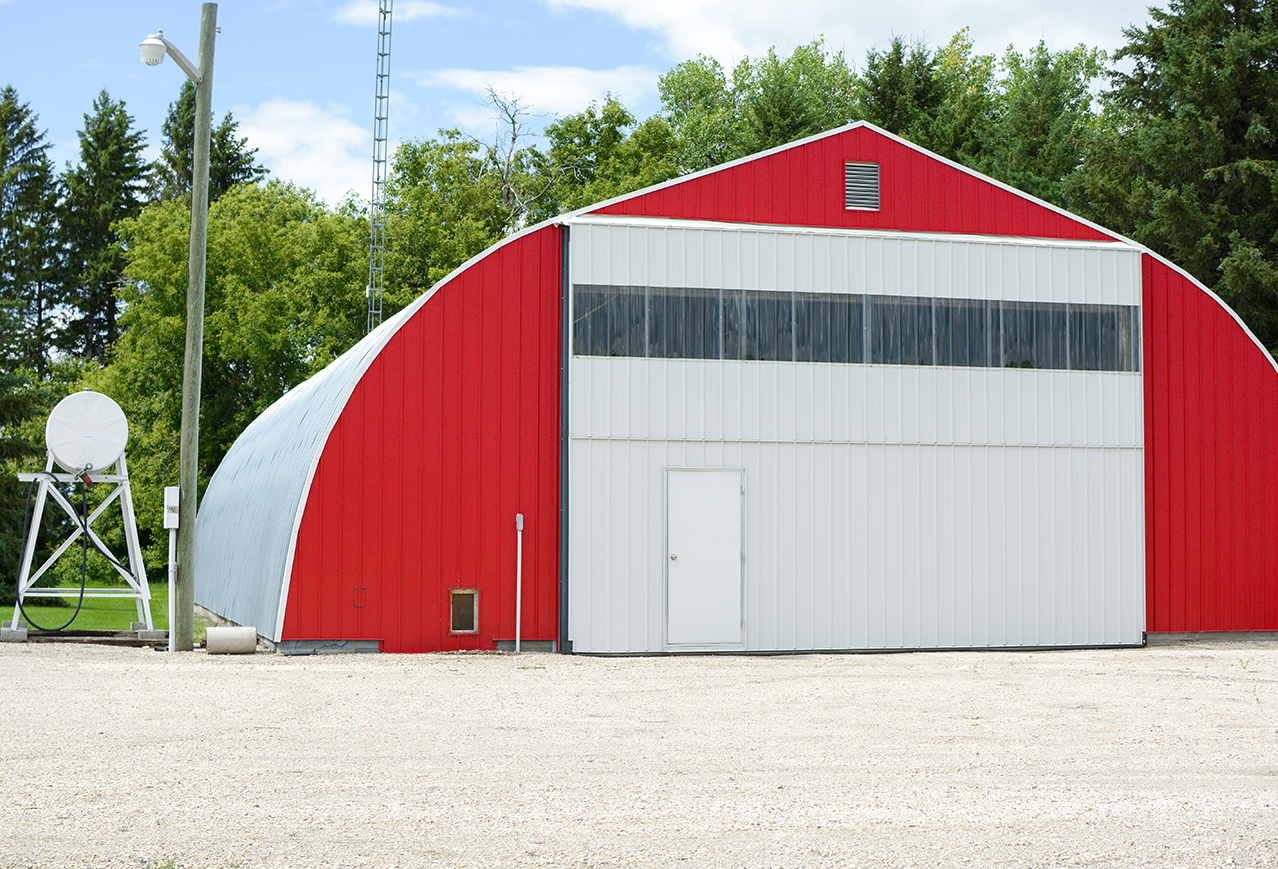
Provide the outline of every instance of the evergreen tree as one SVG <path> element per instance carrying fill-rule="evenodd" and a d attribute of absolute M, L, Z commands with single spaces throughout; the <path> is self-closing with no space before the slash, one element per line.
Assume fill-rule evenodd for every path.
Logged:
<path fill-rule="evenodd" d="M 188 80 L 183 83 L 178 100 L 170 104 L 162 129 L 164 143 L 161 155 L 154 165 L 153 199 L 182 198 L 189 203 L 192 175 L 195 117 L 195 85 Z M 238 137 L 238 124 L 229 111 L 219 124 L 211 129 L 209 187 L 209 202 L 214 202 L 236 184 L 255 183 L 267 176 L 267 170 L 253 161 L 258 150 L 247 148 L 247 139 Z"/>
<path fill-rule="evenodd" d="M 25 498 L 27 486 L 19 483 L 14 474 L 19 470 L 30 470 L 20 466 L 21 461 L 39 455 L 39 450 L 24 436 L 23 427 L 39 409 L 30 381 L 21 373 L 6 370 L 0 372 L 0 605 L 11 605 L 16 595 L 16 579 L 23 537 L 22 528 L 26 504 Z"/>
<path fill-rule="evenodd" d="M 865 73 L 858 77 L 859 115 L 877 126 L 925 147 L 932 145 L 932 131 L 946 98 L 945 84 L 938 71 L 938 57 L 922 42 L 907 43 L 903 37 L 894 36 L 887 50 L 871 49 L 867 54 Z"/>
<path fill-rule="evenodd" d="M 60 273 L 55 214 L 59 188 L 43 132 L 36 129 L 37 117 L 10 86 L 0 89 L 0 297 L 8 307 L 4 314 L 12 328 L 0 328 L 4 345 L 0 350 L 0 371 L 9 372 L 21 364 L 42 372 L 47 361 L 52 324 L 48 315 L 56 302 Z"/>
<path fill-rule="evenodd" d="M 140 212 L 149 174 L 141 155 L 143 148 L 143 132 L 132 130 L 133 122 L 122 101 L 113 101 L 104 89 L 94 101 L 92 115 L 85 115 L 85 128 L 79 132 L 80 164 L 67 170 L 62 178 L 67 192 L 61 208 L 61 224 L 73 278 L 66 300 L 70 313 L 61 342 L 64 350 L 91 360 L 104 361 L 110 345 L 119 337 L 117 294 L 128 257 L 120 247 L 114 224 L 121 219 L 135 216 Z"/>
<path fill-rule="evenodd" d="M 1067 192 L 1075 209 L 1144 243 L 1178 263 L 1233 306 L 1272 353 L 1278 346 L 1278 133 L 1278 0 L 1172 0 L 1166 10 L 1150 9 L 1151 24 L 1125 29 L 1127 43 L 1114 57 L 1131 63 L 1131 72 L 1111 72 L 1112 90 L 1105 94 L 1105 115 L 1092 123 L 1083 167 L 1070 181 Z"/>

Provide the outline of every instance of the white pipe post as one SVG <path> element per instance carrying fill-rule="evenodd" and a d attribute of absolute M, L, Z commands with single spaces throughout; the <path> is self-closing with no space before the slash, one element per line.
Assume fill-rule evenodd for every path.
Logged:
<path fill-rule="evenodd" d="M 173 652 L 177 650 L 175 625 L 174 621 L 175 611 L 175 587 L 177 572 L 176 550 L 177 546 L 176 539 L 180 515 L 180 487 L 165 487 L 164 499 L 163 527 L 169 530 L 168 595 L 168 651 Z"/>
<path fill-rule="evenodd" d="M 175 610 L 174 591 L 176 572 L 176 542 L 177 528 L 169 528 L 168 591 L 168 652 L 176 652 L 176 636 L 174 628 L 174 614 Z"/>
<path fill-rule="evenodd" d="M 517 578 L 516 601 L 515 653 L 520 653 L 521 643 L 522 589 L 522 539 L 524 520 L 523 513 L 517 513 L 516 518 L 517 542 Z"/>

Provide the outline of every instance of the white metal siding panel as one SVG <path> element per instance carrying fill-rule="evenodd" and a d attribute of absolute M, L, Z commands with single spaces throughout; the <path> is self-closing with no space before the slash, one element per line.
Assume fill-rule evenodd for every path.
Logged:
<path fill-rule="evenodd" d="M 1101 372 L 572 357 L 569 370 L 570 634 L 576 651 L 658 652 L 663 646 L 664 468 L 725 467 L 746 469 L 746 648 L 754 650 L 961 647 L 1138 643 L 1144 623 L 1142 392 L 1140 375 Z M 1117 245 L 1030 244 L 1017 240 L 904 239 L 886 235 L 687 225 L 675 231 L 655 224 L 633 227 L 593 221 L 574 226 L 571 276 L 573 283 L 724 287 L 1140 304 L 1139 253 Z M 602 256 L 598 235 L 615 240 Z"/>

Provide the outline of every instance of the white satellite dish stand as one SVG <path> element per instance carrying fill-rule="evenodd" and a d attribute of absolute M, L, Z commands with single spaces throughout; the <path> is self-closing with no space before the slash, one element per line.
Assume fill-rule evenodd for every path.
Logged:
<path fill-rule="evenodd" d="M 154 631 L 149 590 L 142 558 L 124 450 L 129 435 L 125 414 L 110 397 L 88 390 L 66 396 L 53 410 L 46 425 L 47 464 L 44 473 L 18 473 L 19 481 L 38 483 L 36 501 L 22 555 L 13 621 L 5 627 L 20 628 L 21 603 L 31 598 L 80 597 L 79 588 L 34 588 L 35 584 L 72 545 L 86 531 L 94 545 L 106 553 L 111 551 L 90 527 L 112 504 L 118 502 L 123 515 L 129 570 L 116 563 L 111 564 L 127 583 L 128 589 L 86 589 L 84 597 L 135 599 L 139 621 L 147 631 Z M 49 496 L 68 514 L 76 528 L 33 575 L 31 569 L 42 515 Z M 90 514 L 82 528 L 80 512 L 53 483 L 74 483 L 83 479 L 93 484 L 113 484 L 116 488 Z M 54 473 L 55 462 L 66 473 Z M 116 473 L 101 473 L 114 465 Z"/>

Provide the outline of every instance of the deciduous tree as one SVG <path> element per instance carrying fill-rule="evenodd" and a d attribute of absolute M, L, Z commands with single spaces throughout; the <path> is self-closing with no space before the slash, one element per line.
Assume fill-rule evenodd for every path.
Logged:
<path fill-rule="evenodd" d="M 1103 70 L 1106 54 L 1099 49 L 1081 46 L 1053 53 L 1042 41 L 1025 56 L 1009 47 L 1001 63 L 1006 75 L 999 81 L 999 93 L 994 119 L 986 134 L 985 153 L 975 161 L 975 167 L 1028 193 L 1057 204 L 1065 204 L 1064 187 L 1069 177 L 1081 166 L 1087 128 L 1092 118 L 1092 86 Z"/>
<path fill-rule="evenodd" d="M 584 111 L 559 118 L 547 127 L 544 134 L 549 147 L 531 154 L 538 172 L 549 181 L 548 190 L 528 215 L 529 222 L 534 222 L 599 202 L 673 178 L 677 174 L 672 157 L 675 146 L 674 134 L 661 116 L 654 116 L 641 124 L 614 96 L 607 95 L 602 105 L 593 103 Z"/>
<path fill-rule="evenodd" d="M 488 247 L 514 227 L 510 210 L 503 206 L 501 182 L 489 166 L 484 144 L 455 130 L 446 130 L 436 139 L 406 142 L 396 150 L 387 184 L 387 253 L 385 278 L 388 301 L 402 303 L 422 293 L 466 260 Z"/>
<path fill-rule="evenodd" d="M 232 189 L 210 207 L 199 469 L 201 490 L 230 446 L 253 419 L 287 391 L 327 365 L 362 336 L 365 328 L 364 289 L 366 283 L 368 224 L 363 216 L 343 211 L 329 211 L 308 192 L 273 181 L 264 186 L 248 185 Z M 163 486 L 175 484 L 181 404 L 180 383 L 184 344 L 189 209 L 179 199 L 150 206 L 137 217 L 123 220 L 118 228 L 130 258 L 121 295 L 126 304 L 123 332 L 110 366 L 86 377 L 86 383 L 114 397 L 129 416 L 131 429 L 130 466 L 140 526 L 150 534 L 158 525 Z"/>

